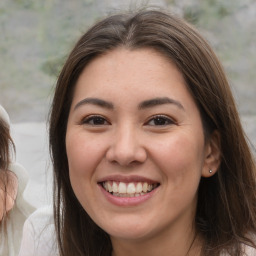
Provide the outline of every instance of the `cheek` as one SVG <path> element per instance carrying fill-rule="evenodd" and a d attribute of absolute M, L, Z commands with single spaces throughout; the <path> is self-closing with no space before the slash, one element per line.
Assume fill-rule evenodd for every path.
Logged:
<path fill-rule="evenodd" d="M 102 156 L 102 143 L 98 140 L 93 140 L 88 136 L 83 135 L 85 134 L 81 134 L 77 133 L 67 133 L 66 140 L 66 147 L 69 166 L 70 175 L 75 175 L 80 176 L 89 175 L 96 167 Z"/>
<path fill-rule="evenodd" d="M 1 221 L 2 220 L 5 207 L 5 196 L 6 196 L 4 191 L 0 188 L 0 223 Z"/>
<path fill-rule="evenodd" d="M 151 154 L 155 156 L 154 160 L 158 162 L 158 166 L 163 170 L 164 175 L 172 178 L 171 181 L 179 183 L 185 179 L 193 179 L 193 176 L 197 178 L 201 176 L 201 171 L 204 157 L 203 150 L 203 139 L 199 136 L 195 136 L 188 133 L 177 133 L 173 136 L 171 136 L 160 143 L 154 147 L 154 153 Z"/>
<path fill-rule="evenodd" d="M 104 157 L 104 145 L 107 143 L 103 143 L 103 137 L 99 136 L 90 137 L 90 135 L 84 133 L 83 130 L 75 130 L 67 132 L 66 139 L 66 147 L 68 162 L 69 170 L 69 174 L 71 185 L 76 196 L 85 209 L 88 210 L 91 201 L 95 201 L 94 194 L 92 188 L 95 188 L 96 179 L 95 176 L 97 168 L 100 163 Z"/>
<path fill-rule="evenodd" d="M 88 204 L 88 197 L 85 195 L 91 195 L 90 190 L 90 185 L 93 175 L 95 167 L 96 157 L 95 147 L 90 147 L 91 144 L 85 139 L 83 135 L 76 132 L 72 132 L 74 133 L 69 132 L 66 136 L 66 147 L 68 162 L 70 182 L 74 192 L 77 198 L 83 206 Z"/>

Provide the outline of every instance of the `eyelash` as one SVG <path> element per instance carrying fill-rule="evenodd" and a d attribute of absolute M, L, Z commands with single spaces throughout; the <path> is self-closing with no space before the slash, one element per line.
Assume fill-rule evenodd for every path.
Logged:
<path fill-rule="evenodd" d="M 110 123 L 110 122 L 106 120 L 107 119 L 100 115 L 92 115 L 85 117 L 82 121 L 81 123 L 83 124 L 95 126 L 109 125 Z M 92 123 L 93 122 L 95 123 Z"/>
<path fill-rule="evenodd" d="M 165 115 L 156 115 L 152 117 L 144 124 L 151 126 L 165 126 L 175 124 L 177 123 L 171 118 Z M 156 124 L 156 121 L 160 122 L 160 124 Z M 154 121 L 154 124 L 150 124 L 150 122 L 151 122 Z"/>
<path fill-rule="evenodd" d="M 165 115 L 154 115 L 156 116 L 152 116 L 145 124 L 145 125 L 152 126 L 166 126 L 174 124 L 176 124 L 176 122 L 171 118 Z M 100 115 L 91 115 L 84 118 L 81 123 L 84 124 L 88 125 L 97 126 L 110 125 L 110 122 L 104 117 Z M 154 122 L 154 124 L 149 124 L 152 122 Z M 157 123 L 158 121 L 158 125 Z"/>

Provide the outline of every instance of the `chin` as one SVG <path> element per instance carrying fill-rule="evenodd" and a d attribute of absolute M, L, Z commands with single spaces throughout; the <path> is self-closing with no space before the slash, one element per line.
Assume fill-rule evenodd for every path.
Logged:
<path fill-rule="evenodd" d="M 151 230 L 149 230 L 150 224 L 146 224 L 139 223 L 138 225 L 138 222 L 130 223 L 130 221 L 127 221 L 122 224 L 123 225 L 118 224 L 114 225 L 113 223 L 107 226 L 108 227 L 103 227 L 104 231 L 109 234 L 111 238 L 115 238 L 125 240 L 134 240 L 139 239 L 139 240 L 147 237 L 150 236 Z"/>

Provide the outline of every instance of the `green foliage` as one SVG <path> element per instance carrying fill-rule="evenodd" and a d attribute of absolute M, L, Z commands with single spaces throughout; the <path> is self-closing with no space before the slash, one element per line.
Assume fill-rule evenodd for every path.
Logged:
<path fill-rule="evenodd" d="M 53 58 L 49 59 L 42 64 L 41 69 L 45 74 L 55 77 L 58 76 L 58 75 L 60 72 L 65 60 L 62 56 L 61 58 L 56 57 L 58 58 Z"/>
<path fill-rule="evenodd" d="M 0 15 L 2 15 L 6 13 L 6 10 L 4 8 L 0 8 Z"/>
<path fill-rule="evenodd" d="M 185 6 L 184 11 L 184 18 L 188 20 L 188 21 L 197 25 L 207 25 L 217 21 L 226 17 L 227 16 L 232 14 L 234 9 L 235 3 L 235 1 L 231 2 L 227 1 L 213 0 L 200 0 L 196 5 L 190 6 Z"/>
<path fill-rule="evenodd" d="M 201 8 L 189 7 L 184 9 L 184 18 L 191 23 L 196 24 L 198 23 L 202 15 L 202 10 L 199 9 Z"/>
<path fill-rule="evenodd" d="M 168 4 L 174 4 L 174 0 L 166 0 L 165 2 Z"/>
<path fill-rule="evenodd" d="M 29 0 L 15 0 L 14 2 L 21 7 L 23 7 L 25 9 L 33 9 L 35 6 L 35 2 L 37 1 Z"/>

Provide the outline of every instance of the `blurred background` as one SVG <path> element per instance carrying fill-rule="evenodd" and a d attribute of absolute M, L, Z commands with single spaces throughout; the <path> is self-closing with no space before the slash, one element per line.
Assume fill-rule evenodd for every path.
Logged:
<path fill-rule="evenodd" d="M 4 106 L 9 114 L 12 122 L 12 132 L 17 148 L 17 160 L 25 166 L 33 180 L 32 187 L 33 192 L 44 190 L 42 186 L 42 180 L 48 180 L 45 170 L 50 170 L 50 162 L 48 158 L 47 130 L 45 125 L 54 88 L 59 72 L 68 54 L 77 40 L 86 30 L 103 16 L 123 10 L 131 10 L 147 6 L 162 7 L 186 19 L 195 25 L 211 44 L 221 61 L 225 69 L 237 102 L 245 130 L 254 146 L 256 145 L 256 40 L 256 0 L 160 0 L 154 1 L 136 0 L 5 0 L 0 0 L 0 104 Z M 35 204 L 39 204 L 34 198 Z"/>
<path fill-rule="evenodd" d="M 54 85 L 61 67 L 67 55 L 79 37 L 96 21 L 107 14 L 124 9 L 133 9 L 147 5 L 163 7 L 185 18 L 194 24 L 205 36 L 216 51 L 224 66 L 236 97 L 241 115 L 256 115 L 256 105 L 255 101 L 256 89 L 256 0 L 160 0 L 156 1 L 108 0 L 0 0 L 0 102 L 7 110 L 13 122 L 43 121 L 46 119 Z"/>

